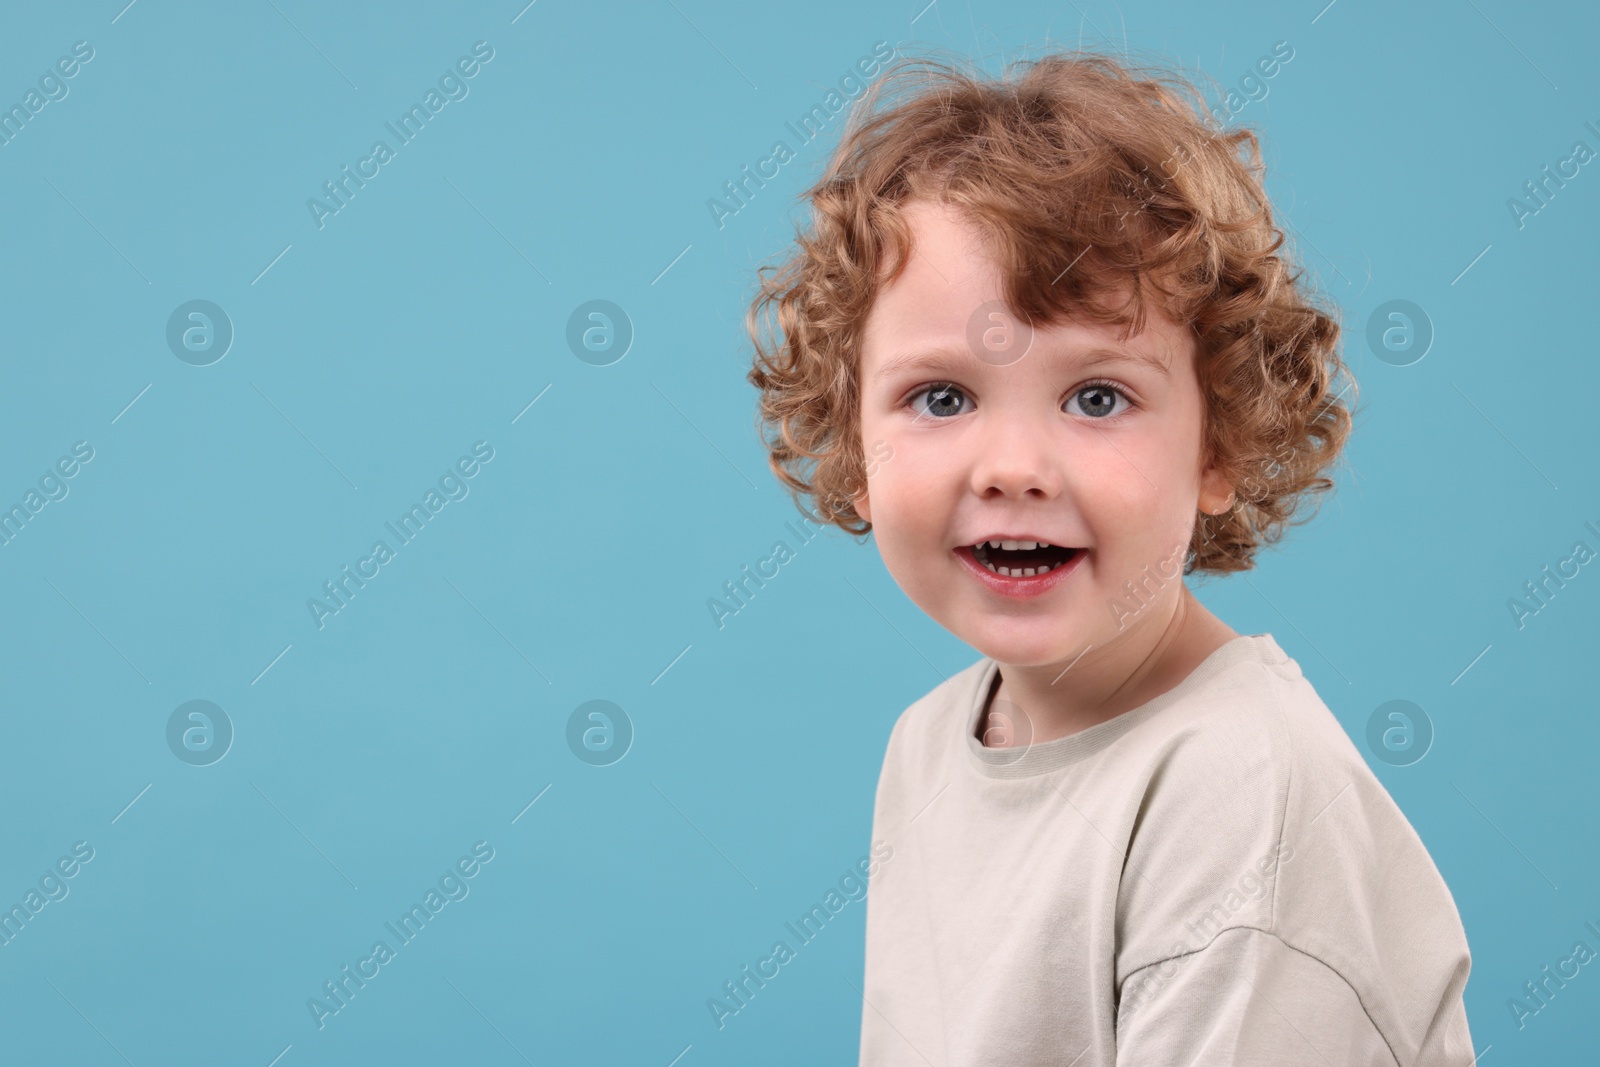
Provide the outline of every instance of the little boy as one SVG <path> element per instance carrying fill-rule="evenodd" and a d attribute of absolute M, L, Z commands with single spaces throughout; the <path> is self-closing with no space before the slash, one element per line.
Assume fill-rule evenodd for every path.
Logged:
<path fill-rule="evenodd" d="M 1339 391 L 1338 323 L 1314 303 L 1279 250 L 1254 133 L 1217 126 L 1188 82 L 1085 54 L 1046 56 L 998 83 L 931 61 L 897 64 L 869 99 L 908 85 L 916 90 L 878 113 L 862 105 L 810 199 L 815 227 L 762 287 L 749 316 L 770 465 L 791 491 L 815 499 L 820 519 L 875 538 L 886 566 L 907 597 L 983 656 L 908 706 L 892 728 L 877 790 L 872 837 L 893 846 L 868 895 L 860 1064 L 965 1067 L 1235 1065 L 1466 1065 L 1475 1061 L 1462 999 L 1471 957 L 1452 897 L 1419 838 L 1300 670 L 1269 634 L 1238 635 L 1197 601 L 1181 576 L 1248 570 L 1258 545 L 1279 539 L 1302 501 L 1322 492 L 1352 423 Z M 777 311 L 777 341 L 757 330 L 762 310 Z"/>

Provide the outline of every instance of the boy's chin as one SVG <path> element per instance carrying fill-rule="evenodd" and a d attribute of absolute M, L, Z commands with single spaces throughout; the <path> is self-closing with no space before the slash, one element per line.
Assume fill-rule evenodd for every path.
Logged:
<path fill-rule="evenodd" d="M 1004 628 L 989 628 L 982 632 L 963 635 L 964 640 L 983 655 L 1009 667 L 1026 668 L 1040 668 L 1055 665 L 1062 669 L 1072 662 L 1094 639 L 1085 637 L 1070 630 L 1042 630 L 1035 621 L 1027 624 L 1031 632 L 1009 632 Z"/>

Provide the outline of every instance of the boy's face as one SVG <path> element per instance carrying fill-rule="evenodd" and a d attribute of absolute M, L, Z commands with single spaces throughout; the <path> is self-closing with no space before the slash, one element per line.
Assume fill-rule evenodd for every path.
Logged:
<path fill-rule="evenodd" d="M 1075 656 L 1088 644 L 1102 650 L 1124 634 L 1167 625 L 1182 588 L 1181 574 L 1198 509 L 1217 512 L 1228 505 L 1229 485 L 1201 464 L 1202 401 L 1193 331 L 1172 321 L 1147 298 L 1145 330 L 1121 344 L 1119 327 L 1078 321 L 1034 330 L 1025 354 L 1016 347 L 1027 326 L 1007 339 L 999 272 L 982 245 L 983 235 L 947 206 L 920 199 L 905 206 L 914 248 L 901 276 L 879 293 L 864 328 L 859 375 L 864 453 L 891 457 L 870 467 L 867 492 L 855 500 L 858 513 L 872 523 L 881 555 L 901 589 L 930 616 L 981 653 L 1009 665 L 1047 665 Z M 1017 557 L 1010 562 L 1057 564 L 1046 576 L 1008 578 L 985 569 L 971 547 L 982 540 L 1023 537 L 1078 551 L 1049 558 Z M 894 359 L 943 350 L 934 364 L 893 369 Z M 1105 351 L 1153 357 L 1163 370 Z"/>

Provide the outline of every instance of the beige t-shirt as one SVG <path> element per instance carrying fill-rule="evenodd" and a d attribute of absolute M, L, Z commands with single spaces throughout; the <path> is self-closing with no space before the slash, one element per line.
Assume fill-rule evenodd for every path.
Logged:
<path fill-rule="evenodd" d="M 867 892 L 862 1067 L 1166 1067 L 1170 1065 L 1464 1067 L 1475 1060 L 1462 998 L 1471 958 L 1454 900 L 1420 839 L 1293 660 L 1266 633 L 1230 639 L 1173 689 L 1133 710 L 1072 735 L 1028 746 L 985 748 L 974 732 L 997 676 L 997 662 L 983 657 L 905 709 L 891 732 L 876 795 L 873 836 L 894 847 Z"/>

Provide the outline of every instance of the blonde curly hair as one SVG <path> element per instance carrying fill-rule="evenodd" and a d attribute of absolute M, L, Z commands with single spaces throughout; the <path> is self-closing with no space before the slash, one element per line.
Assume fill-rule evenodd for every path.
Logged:
<path fill-rule="evenodd" d="M 1285 242 L 1265 193 L 1259 143 L 1252 129 L 1222 129 L 1194 85 L 1167 70 L 1132 67 L 1097 53 L 1072 52 L 1020 62 L 995 81 L 931 58 L 901 58 L 859 102 L 823 175 L 801 196 L 812 205 L 813 232 L 800 234 L 786 260 L 757 270 L 759 291 L 745 317 L 756 355 L 747 379 L 760 391 L 757 424 L 773 471 L 795 499 L 814 498 L 817 520 L 860 535 L 872 529 L 851 503 L 867 486 L 859 426 L 859 339 L 876 294 L 903 268 L 911 241 L 902 206 L 920 196 L 952 204 L 993 234 L 1007 308 L 1035 327 L 1074 318 L 1124 326 L 1126 338 L 1144 329 L 1146 285 L 1174 320 L 1195 330 L 1204 407 L 1203 448 L 1234 488 L 1235 504 L 1219 516 L 1200 511 L 1183 572 L 1225 573 L 1250 569 L 1257 546 L 1279 540 L 1303 499 L 1334 487 L 1324 472 L 1337 459 L 1351 428 L 1351 413 L 1331 387 L 1347 372 L 1336 350 L 1341 328 L 1279 249 Z M 1103 299 L 1117 290 L 1131 295 L 1116 307 Z M 760 329 L 775 313 L 776 337 Z"/>

